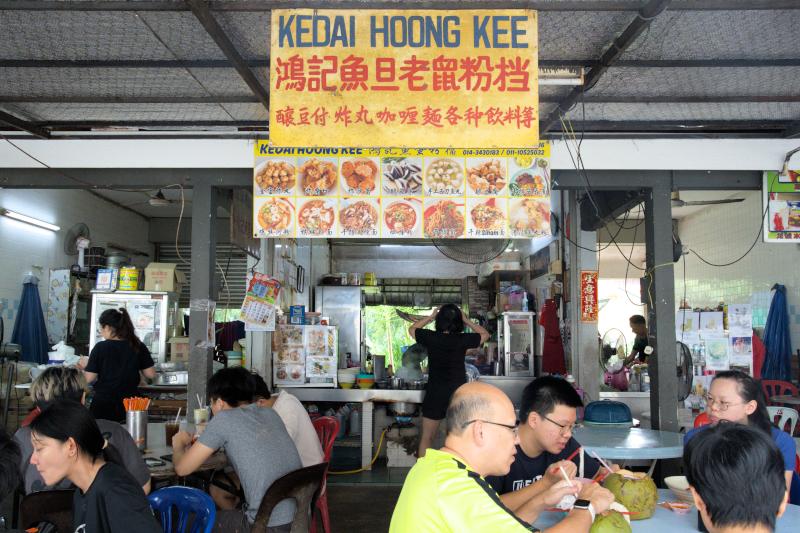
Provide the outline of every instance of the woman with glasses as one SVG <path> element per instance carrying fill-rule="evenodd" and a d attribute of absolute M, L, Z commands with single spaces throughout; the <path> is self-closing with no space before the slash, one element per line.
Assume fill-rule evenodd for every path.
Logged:
<path fill-rule="evenodd" d="M 447 304 L 432 312 L 430 316 L 421 319 L 410 326 L 409 335 L 428 351 L 429 376 L 425 391 L 425 396 L 422 407 L 422 430 L 418 453 L 419 458 L 424 457 L 426 449 L 431 447 L 440 422 L 444 419 L 450 399 L 457 388 L 466 382 L 465 357 L 467 350 L 478 347 L 488 340 L 490 336 L 485 329 L 469 320 L 459 307 L 453 304 Z M 435 321 L 435 331 L 423 329 L 427 324 Z M 465 326 L 471 329 L 474 333 L 463 333 Z"/>
<path fill-rule="evenodd" d="M 788 490 L 791 486 L 792 476 L 795 464 L 796 445 L 792 437 L 780 429 L 774 426 L 767 410 L 765 397 L 759 382 L 747 374 L 739 371 L 724 371 L 716 374 L 712 380 L 707 398 L 707 414 L 710 420 L 710 426 L 723 422 L 743 424 L 761 430 L 772 438 L 782 453 L 785 465 L 785 476 Z M 709 426 L 701 426 L 688 432 L 684 438 L 684 444 L 688 443 L 695 435 Z"/>

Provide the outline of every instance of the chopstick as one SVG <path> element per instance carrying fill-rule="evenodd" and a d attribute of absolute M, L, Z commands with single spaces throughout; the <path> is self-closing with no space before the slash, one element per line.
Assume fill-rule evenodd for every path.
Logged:
<path fill-rule="evenodd" d="M 571 453 L 565 460 L 568 461 L 572 460 L 577 454 L 581 451 L 582 447 L 579 447 Z"/>

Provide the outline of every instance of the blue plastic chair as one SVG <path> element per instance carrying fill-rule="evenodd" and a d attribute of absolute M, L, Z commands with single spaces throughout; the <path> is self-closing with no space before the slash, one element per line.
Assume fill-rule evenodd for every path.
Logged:
<path fill-rule="evenodd" d="M 209 495 L 198 489 L 181 486 L 171 486 L 153 492 L 148 497 L 151 508 L 159 515 L 161 525 L 166 533 L 211 533 L 215 521 L 216 511 L 215 504 Z M 177 526 L 173 529 L 173 507 L 177 510 Z M 195 516 L 190 530 L 187 528 L 191 515 Z"/>

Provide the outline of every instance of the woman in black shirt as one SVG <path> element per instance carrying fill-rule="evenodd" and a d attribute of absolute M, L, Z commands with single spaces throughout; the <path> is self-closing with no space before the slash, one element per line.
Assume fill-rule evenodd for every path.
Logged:
<path fill-rule="evenodd" d="M 87 382 L 93 383 L 94 396 L 89 409 L 96 419 L 105 419 L 119 422 L 125 420 L 123 398 L 137 396 L 140 372 L 147 378 L 154 378 L 156 373 L 150 352 L 135 334 L 133 325 L 125 308 L 105 310 L 99 317 L 100 332 L 104 340 L 96 344 L 92 350 L 85 371 Z"/>
<path fill-rule="evenodd" d="M 53 485 L 65 478 L 77 486 L 73 499 L 73 530 L 82 533 L 123 533 L 134 532 L 141 533 L 162 532 L 141 488 L 125 469 L 117 464 L 106 461 L 104 450 L 106 443 L 93 417 L 81 404 L 71 401 L 63 401 L 46 408 L 31 424 L 31 441 L 34 449 L 30 461 L 37 469 L 47 485 Z"/>
<path fill-rule="evenodd" d="M 458 387 L 466 382 L 466 375 L 464 358 L 467 350 L 478 347 L 488 340 L 490 335 L 484 328 L 470 321 L 466 315 L 454 304 L 446 304 L 433 312 L 429 317 L 422 318 L 409 328 L 409 335 L 428 350 L 428 361 L 429 375 L 422 407 L 422 432 L 418 452 L 418 458 L 424 457 L 426 449 L 431 446 L 440 422 L 445 416 L 448 404 L 452 395 Z M 421 329 L 435 320 L 435 331 Z M 465 325 L 475 333 L 463 333 Z"/>

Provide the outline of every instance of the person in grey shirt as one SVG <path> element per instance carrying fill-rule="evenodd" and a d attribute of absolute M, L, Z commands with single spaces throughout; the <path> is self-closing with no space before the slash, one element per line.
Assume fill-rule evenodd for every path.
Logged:
<path fill-rule="evenodd" d="M 53 366 L 48 368 L 34 380 L 31 386 L 30 394 L 35 406 L 34 410 L 23 422 L 14 435 L 22 453 L 20 469 L 24 479 L 25 494 L 46 490 L 67 489 L 74 486 L 69 480 L 65 479 L 53 486 L 47 486 L 34 464 L 30 464 L 30 459 L 33 453 L 30 424 L 42 410 L 51 404 L 69 400 L 84 404 L 87 385 L 81 371 L 72 367 Z M 107 445 L 116 451 L 121 464 L 142 488 L 145 494 L 150 493 L 151 483 L 150 473 L 133 439 L 123 426 L 113 421 L 98 419 L 97 424 Z"/>
<path fill-rule="evenodd" d="M 273 410 L 265 409 L 251 403 L 255 392 L 255 380 L 248 371 L 240 367 L 232 367 L 221 370 L 214 374 L 208 384 L 208 390 L 213 416 L 195 444 L 191 444 L 192 436 L 185 432 L 179 432 L 173 438 L 173 459 L 176 473 L 180 476 L 185 476 L 195 471 L 217 450 L 223 448 L 239 480 L 245 499 L 241 509 L 234 509 L 229 500 L 215 499 L 221 510 L 217 513 L 214 532 L 249 532 L 264 494 L 274 481 L 286 474 L 302 467 L 298 452 L 281 419 Z M 291 499 L 279 503 L 270 516 L 268 531 L 272 533 L 289 532 L 295 512 L 295 504 Z"/>

